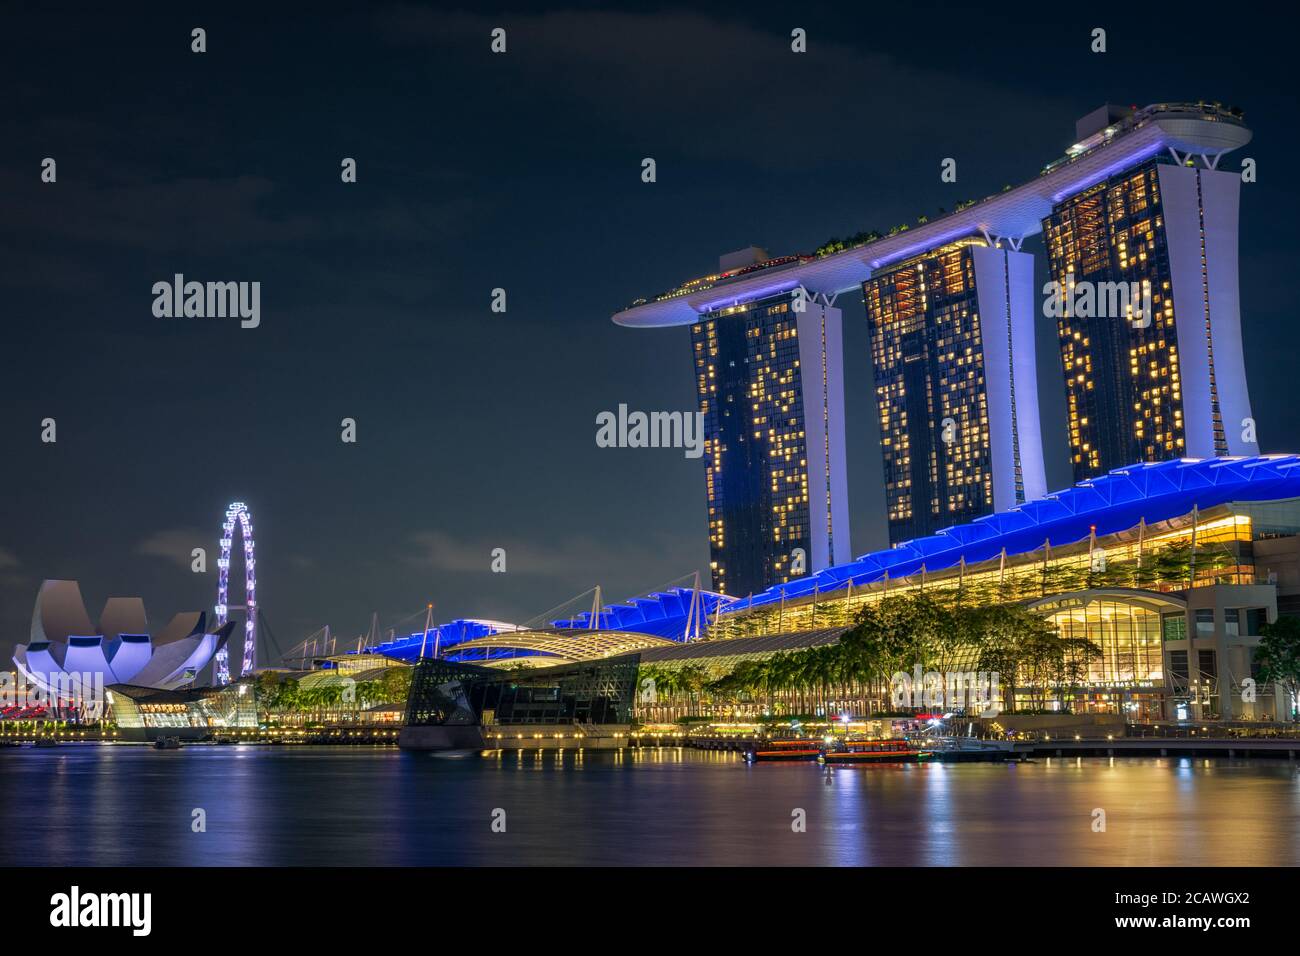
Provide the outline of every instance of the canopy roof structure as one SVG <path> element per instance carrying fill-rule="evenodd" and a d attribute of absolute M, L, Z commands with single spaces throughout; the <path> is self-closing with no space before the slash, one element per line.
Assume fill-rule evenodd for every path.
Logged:
<path fill-rule="evenodd" d="M 1035 552 L 1047 543 L 1055 548 L 1134 529 L 1144 521 L 1149 527 L 1221 505 L 1300 499 L 1300 455 L 1263 456 L 1173 460 L 1127 466 L 1034 501 L 881 550 L 768 589 L 751 597 L 734 598 L 713 592 L 698 592 L 706 621 L 714 621 L 758 607 L 927 572 L 932 574 L 993 560 L 1004 554 L 1010 559 Z M 668 647 L 694 646 L 684 633 L 693 589 L 675 588 L 602 608 L 599 628 L 592 628 L 590 611 L 547 628 L 530 629 L 494 621 L 455 621 L 443 626 L 439 654 L 445 659 L 501 666 L 513 663 L 539 664 L 583 660 Z M 414 662 L 425 643 L 425 657 L 435 654 L 435 630 L 424 643 L 422 632 L 369 649 L 373 653 Z"/>
<path fill-rule="evenodd" d="M 422 655 L 432 657 L 436 649 L 440 656 L 456 659 L 449 651 L 464 648 L 471 650 L 524 648 L 510 636 L 524 631 L 530 634 L 576 631 L 606 633 L 631 632 L 665 638 L 670 642 L 687 640 L 687 629 L 715 616 L 719 608 L 735 603 L 735 599 L 716 592 L 685 587 L 674 587 L 633 598 L 625 602 L 602 606 L 595 616 L 589 609 L 568 619 L 553 620 L 548 628 L 532 629 L 520 625 L 488 619 L 458 619 L 432 627 L 426 636 L 422 630 L 365 648 L 365 652 L 413 663 Z M 691 605 L 695 594 L 696 608 L 692 616 Z"/>
<path fill-rule="evenodd" d="M 895 546 L 772 588 L 724 608 L 724 614 L 822 592 L 920 573 L 923 569 L 931 573 L 997 558 L 1004 552 L 1010 557 L 1034 551 L 1049 542 L 1056 547 L 1131 529 L 1142 522 L 1153 524 L 1226 503 L 1300 498 L 1300 455 L 1269 455 L 1249 457 L 1173 460 L 1127 466 L 1031 502 Z"/>
<path fill-rule="evenodd" d="M 413 662 L 422 656 L 432 656 L 435 648 L 442 651 L 473 639 L 499 633 L 508 633 L 524 629 L 517 625 L 500 621 L 484 619 L 457 619 L 431 628 L 427 634 L 421 630 L 366 648 L 365 653 L 378 654 L 407 662 Z"/>
<path fill-rule="evenodd" d="M 835 644 L 848 629 L 846 625 L 828 628 L 717 640 L 708 640 L 648 649 L 640 653 L 640 659 L 642 664 L 667 665 L 701 661 L 723 657 L 744 657 L 763 656 Z"/>
<path fill-rule="evenodd" d="M 309 689 L 319 687 L 346 686 L 383 679 L 393 668 L 379 667 L 360 671 L 349 672 L 336 669 L 321 669 L 291 674 L 298 682 L 300 688 Z"/>
<path fill-rule="evenodd" d="M 587 610 L 571 620 L 557 620 L 552 623 L 556 628 L 599 629 L 629 630 L 680 640 L 684 640 L 693 596 L 697 593 L 699 603 L 696 613 L 706 619 L 715 614 L 719 605 L 725 606 L 735 600 L 717 592 L 683 587 L 677 587 L 662 591 L 655 591 L 620 604 L 606 605 L 599 611 L 599 620 L 593 622 L 593 615 Z"/>
<path fill-rule="evenodd" d="M 532 666 L 547 666 L 561 662 L 576 662 L 623 655 L 653 647 L 676 646 L 677 642 L 645 633 L 605 630 L 543 629 L 493 635 L 461 643 L 447 658 L 454 661 L 472 661 L 490 666 L 507 666 L 517 664 Z M 523 652 L 514 657 L 492 652 L 501 651 Z M 482 657 L 473 656 L 481 651 Z"/>

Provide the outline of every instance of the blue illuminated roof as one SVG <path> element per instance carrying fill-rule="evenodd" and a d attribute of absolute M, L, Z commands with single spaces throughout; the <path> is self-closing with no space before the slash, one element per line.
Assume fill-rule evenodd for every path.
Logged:
<path fill-rule="evenodd" d="M 709 591 L 698 592 L 706 622 L 719 612 L 730 613 L 798 597 L 881 581 L 886 577 L 900 578 L 926 571 L 934 574 L 966 563 L 971 565 L 997 558 L 1004 549 L 1010 558 L 1040 549 L 1046 540 L 1058 547 L 1086 540 L 1092 532 L 1103 536 L 1132 529 L 1142 521 L 1154 524 L 1225 503 L 1275 500 L 1300 497 L 1300 455 L 1273 455 L 1253 457 L 1175 460 L 1124 467 L 1008 511 L 993 514 L 833 566 L 741 600 Z M 648 634 L 683 641 L 693 589 L 679 587 L 653 593 L 601 609 L 598 629 Z M 457 619 L 430 630 L 425 653 L 431 655 L 436 642 L 442 653 L 462 642 L 499 633 L 524 630 L 518 625 L 480 619 Z M 420 655 L 423 630 L 369 648 L 365 650 L 412 662 Z M 591 629 L 590 611 L 570 619 L 553 621 L 551 626 L 563 629 Z"/>
<path fill-rule="evenodd" d="M 1056 547 L 1084 540 L 1094 531 L 1099 537 L 1131 529 L 1144 520 L 1151 525 L 1223 503 L 1273 500 L 1300 497 L 1300 458 L 1291 454 L 1250 457 L 1176 460 L 1127 466 L 1024 505 L 897 545 L 767 590 L 728 609 L 736 611 L 796 597 L 843 588 L 850 581 L 856 586 L 919 573 L 924 565 L 927 572 L 937 572 L 958 566 L 963 561 L 974 564 L 999 557 L 1004 548 L 1009 557 L 1035 551 L 1048 541 Z"/>
<path fill-rule="evenodd" d="M 600 611 L 599 629 L 625 631 L 649 634 L 675 640 L 684 640 L 693 589 L 678 587 L 665 591 L 653 592 L 624 603 L 605 606 Z M 718 606 L 734 603 L 734 599 L 715 592 L 700 590 L 699 596 L 705 621 L 716 613 Z M 572 619 L 553 621 L 553 627 L 587 629 L 593 626 L 591 612 L 585 612 Z"/>
<path fill-rule="evenodd" d="M 405 661 L 415 661 L 420 655 L 422 645 L 425 645 L 426 656 L 432 656 L 436 646 L 441 652 L 462 642 L 503 632 L 521 630 L 518 626 L 497 621 L 474 619 L 457 619 L 429 629 L 426 645 L 423 629 L 365 649 L 363 653 L 379 654 Z"/>
<path fill-rule="evenodd" d="M 624 603 L 605 606 L 600 611 L 599 629 L 642 633 L 674 640 L 685 640 L 692 589 L 678 587 L 641 596 Z M 364 649 L 363 653 L 375 653 L 406 661 L 419 659 L 423 644 L 425 656 L 432 656 L 436 646 L 441 655 L 456 658 L 446 652 L 464 642 L 501 633 L 527 630 L 519 625 L 480 619 L 457 619 L 431 628 L 426 639 L 422 630 Z M 719 606 L 734 603 L 733 599 L 715 592 L 700 590 L 700 606 L 705 622 L 715 615 Z M 592 614 L 589 610 L 571 619 L 553 621 L 550 626 L 562 629 L 592 629 Z M 494 650 L 489 653 L 481 653 L 476 659 L 499 656 L 520 656 L 516 651 Z"/>

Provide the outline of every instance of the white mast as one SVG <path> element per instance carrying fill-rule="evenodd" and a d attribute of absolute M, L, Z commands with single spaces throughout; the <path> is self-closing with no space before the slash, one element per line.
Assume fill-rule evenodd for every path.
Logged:
<path fill-rule="evenodd" d="M 431 616 L 433 604 L 431 603 L 427 605 L 426 620 L 422 640 L 419 658 L 423 659 L 425 655 L 425 651 L 427 643 L 427 638 L 431 623 Z M 435 658 L 439 649 L 435 647 Z"/>

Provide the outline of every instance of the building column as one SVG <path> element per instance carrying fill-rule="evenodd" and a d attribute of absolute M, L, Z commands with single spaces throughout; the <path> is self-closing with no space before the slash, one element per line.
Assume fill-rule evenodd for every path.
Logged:
<path fill-rule="evenodd" d="M 797 325 L 807 461 L 810 533 L 812 553 L 809 557 L 809 573 L 852 560 L 848 506 L 842 343 L 842 314 L 840 309 L 806 299 L 804 310 L 797 314 Z"/>
<path fill-rule="evenodd" d="M 976 278 L 990 438 L 990 460 L 993 472 L 993 508 L 997 513 L 1045 496 L 1046 490 L 1038 400 L 1034 334 L 1036 298 L 1031 254 L 992 246 L 972 248 Z"/>

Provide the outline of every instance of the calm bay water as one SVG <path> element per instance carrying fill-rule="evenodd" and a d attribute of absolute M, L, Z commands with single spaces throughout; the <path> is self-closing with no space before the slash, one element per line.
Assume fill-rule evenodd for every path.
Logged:
<path fill-rule="evenodd" d="M 806 763 L 746 765 L 732 755 L 682 751 L 451 756 L 356 748 L 191 747 L 169 753 L 136 746 L 64 745 L 56 749 L 0 751 L 0 865 L 243 865 L 610 864 L 623 865 L 1300 865 L 1300 771 L 1288 761 L 1164 759 L 1055 759 L 1020 765 L 932 765 L 826 768 Z M 193 809 L 207 811 L 207 833 L 191 832 Z M 791 812 L 806 810 L 807 833 L 791 832 Z M 1093 832 L 1093 809 L 1106 810 L 1106 833 Z M 506 811 L 506 833 L 491 832 L 492 813 Z"/>

